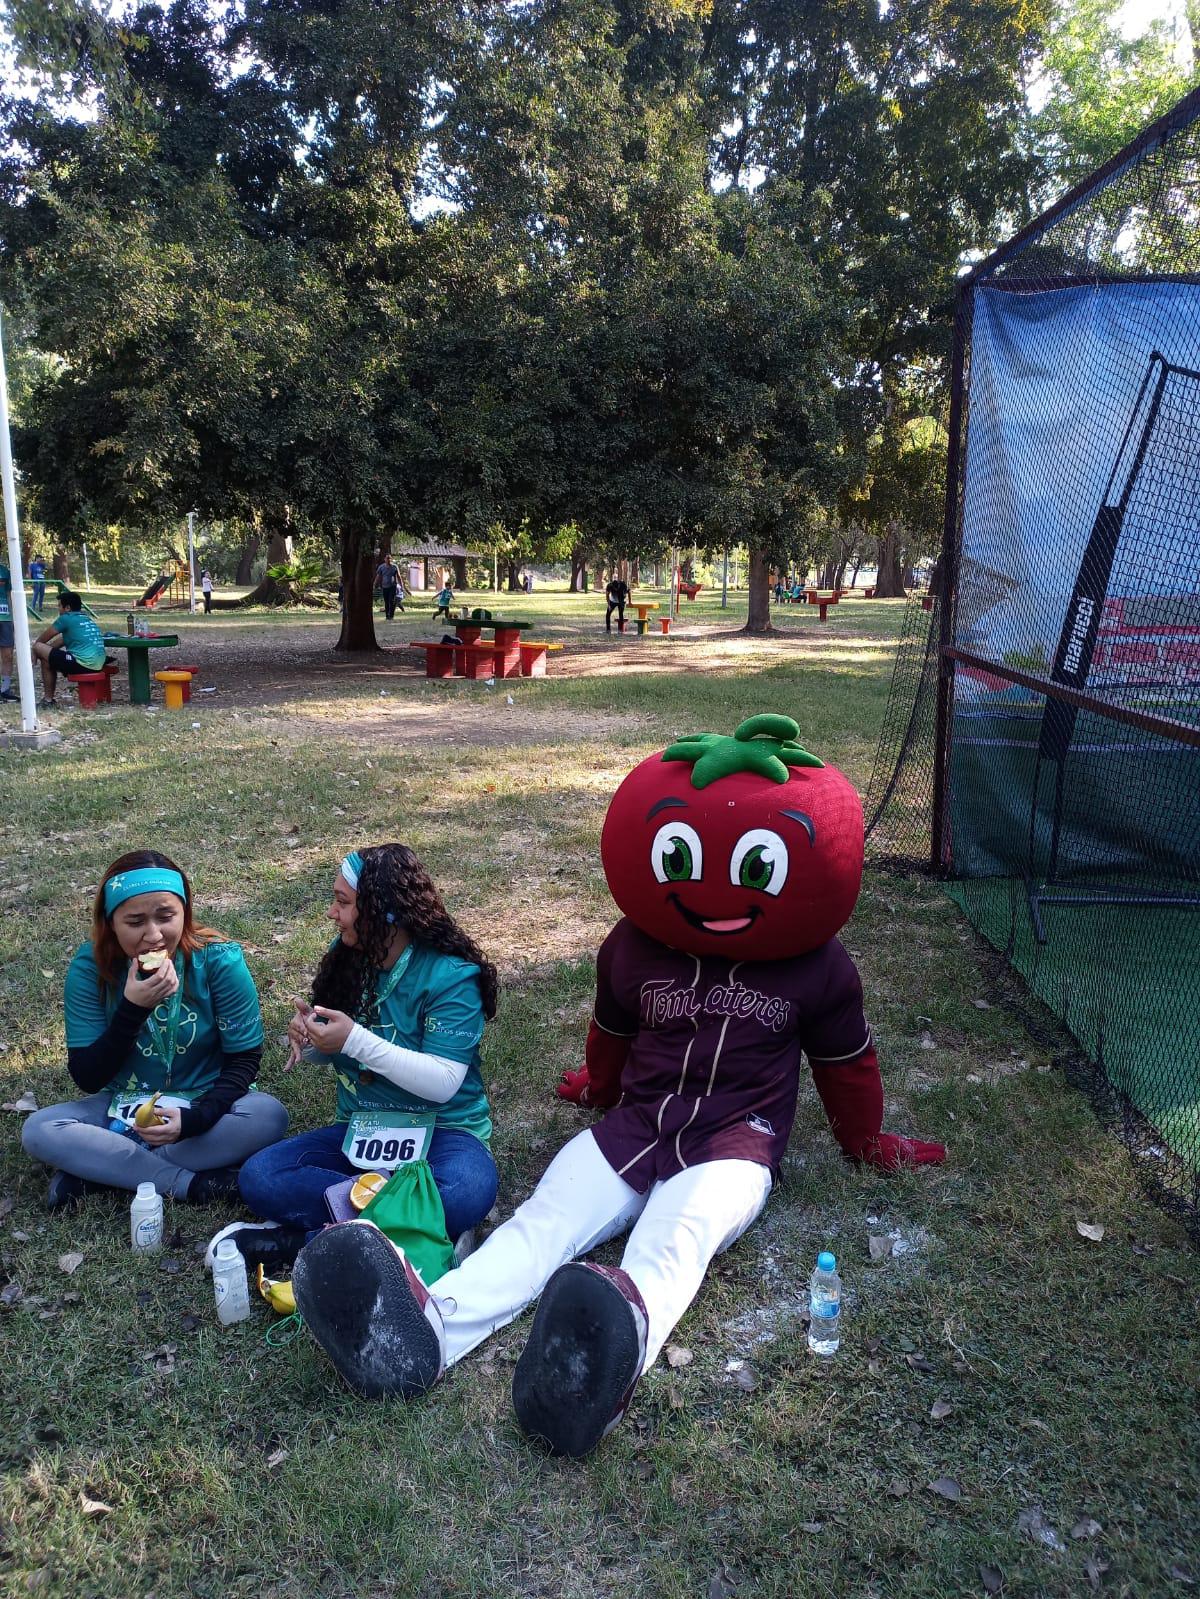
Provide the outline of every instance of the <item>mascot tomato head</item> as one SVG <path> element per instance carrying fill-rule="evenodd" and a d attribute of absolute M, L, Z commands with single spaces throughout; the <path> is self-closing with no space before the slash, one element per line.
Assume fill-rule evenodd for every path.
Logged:
<path fill-rule="evenodd" d="M 798 724 L 786 717 L 761 714 L 741 724 L 732 737 L 701 733 L 641 762 L 620 785 L 610 805 L 601 836 L 602 859 L 610 890 L 623 913 L 641 930 L 662 943 L 693 954 L 757 960 L 785 959 L 817 948 L 836 934 L 848 920 L 860 891 L 864 845 L 862 809 L 856 791 L 841 772 L 810 755 L 797 744 Z"/>

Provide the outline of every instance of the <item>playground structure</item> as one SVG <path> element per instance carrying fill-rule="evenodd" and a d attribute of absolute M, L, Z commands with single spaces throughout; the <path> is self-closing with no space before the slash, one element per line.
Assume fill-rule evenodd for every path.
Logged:
<path fill-rule="evenodd" d="M 922 865 L 946 879 L 951 896 L 1073 1036 L 1080 1049 L 1070 1068 L 1127 1144 L 1142 1182 L 1200 1238 L 1200 604 L 1194 521 L 1200 498 L 1200 238 L 1192 208 L 1192 175 L 1200 155 L 1200 89 L 1194 92 L 958 283 L 943 547 L 930 593 L 910 603 L 867 806 L 874 859 Z"/>
<path fill-rule="evenodd" d="M 136 603 L 137 608 L 156 609 L 189 608 L 191 598 L 187 564 L 175 559 L 172 569 L 162 571 L 152 580 Z"/>

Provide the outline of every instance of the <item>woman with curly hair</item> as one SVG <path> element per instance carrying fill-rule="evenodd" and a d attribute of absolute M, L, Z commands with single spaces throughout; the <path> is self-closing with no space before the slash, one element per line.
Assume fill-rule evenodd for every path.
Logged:
<path fill-rule="evenodd" d="M 288 1115 L 277 1099 L 251 1089 L 262 1054 L 263 1035 L 257 991 L 239 945 L 194 921 L 191 885 L 173 861 L 154 850 L 126 853 L 107 868 L 95 899 L 91 940 L 78 948 L 67 973 L 64 997 L 69 1074 L 84 1097 L 47 1107 L 28 1117 L 21 1138 L 27 1153 L 55 1168 L 48 1194 L 49 1209 L 64 1208 L 91 1191 L 135 1190 L 140 1182 L 152 1182 L 159 1193 L 195 1204 L 237 1193 L 237 1168 L 246 1157 L 283 1136 Z"/>
<path fill-rule="evenodd" d="M 496 970 L 449 914 L 427 872 L 411 849 L 393 842 L 346 855 L 335 878 L 329 914 L 338 931 L 312 982 L 313 1005 L 298 1001 L 287 1032 L 293 1056 L 331 1066 L 337 1081 L 336 1120 L 330 1125 L 286 1140 L 248 1160 L 241 1173 L 241 1196 L 263 1223 L 232 1225 L 213 1238 L 232 1237 L 249 1265 L 289 1266 L 306 1240 L 331 1219 L 325 1192 L 368 1170 L 386 1170 L 418 1156 L 427 1159 L 443 1204 L 448 1235 L 456 1240 L 480 1223 L 495 1202 L 498 1174 L 489 1147 L 491 1119 L 480 1071 L 480 1045 L 486 1020 L 496 1013 Z"/>

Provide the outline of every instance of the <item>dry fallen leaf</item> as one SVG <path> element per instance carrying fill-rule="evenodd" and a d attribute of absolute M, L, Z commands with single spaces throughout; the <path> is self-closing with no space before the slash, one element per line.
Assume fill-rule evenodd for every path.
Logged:
<path fill-rule="evenodd" d="M 979 1570 L 980 1578 L 985 1591 L 989 1595 L 1000 1594 L 1004 1586 L 1004 1577 L 999 1568 L 989 1565 L 980 1565 Z"/>
<path fill-rule="evenodd" d="M 1076 1228 L 1079 1235 L 1091 1241 L 1101 1242 L 1105 1235 L 1105 1228 L 1103 1224 L 1094 1224 L 1081 1221 L 1076 1221 Z"/>
<path fill-rule="evenodd" d="M 1090 1555 L 1084 1562 L 1084 1570 L 1093 1591 L 1099 1590 L 1103 1576 L 1109 1569 L 1110 1563 Z"/>
<path fill-rule="evenodd" d="M 910 1491 L 910 1484 L 907 1478 L 897 1477 L 892 1479 L 886 1491 L 889 1496 L 898 1499 L 907 1497 Z"/>
<path fill-rule="evenodd" d="M 83 1262 L 85 1257 L 81 1252 L 73 1251 L 60 1255 L 57 1260 L 59 1270 L 69 1276 L 73 1274 Z"/>
<path fill-rule="evenodd" d="M 1070 1535 L 1072 1539 L 1089 1539 L 1098 1535 L 1102 1530 L 1101 1524 L 1093 1518 L 1085 1516 L 1079 1519 L 1072 1528 Z"/>
<path fill-rule="evenodd" d="M 286 1448 L 280 1447 L 275 1450 L 271 1455 L 269 1455 L 266 1462 L 268 1469 L 275 1469 L 289 1456 L 289 1452 Z"/>
<path fill-rule="evenodd" d="M 992 1008 L 989 1002 L 981 998 L 975 998 L 973 1002 L 974 1007 L 980 1010 L 989 1010 Z"/>
<path fill-rule="evenodd" d="M 948 1477 L 940 1477 L 927 1485 L 930 1491 L 947 1500 L 954 1503 L 960 1502 L 962 1498 L 962 1489 L 956 1480 Z"/>
<path fill-rule="evenodd" d="M 26 1113 L 35 1111 L 40 1107 L 33 1090 L 26 1090 L 16 1101 L 4 1103 L 0 1108 L 4 1110 L 19 1113 Z"/>
<path fill-rule="evenodd" d="M 950 1402 L 940 1397 L 934 1401 L 930 1411 L 931 1418 L 935 1421 L 941 1421 L 953 1413 L 954 1405 Z"/>
<path fill-rule="evenodd" d="M 812 1522 L 805 1522 L 798 1524 L 798 1530 L 812 1535 L 816 1535 L 823 1531 L 824 1523 L 814 1521 Z"/>
<path fill-rule="evenodd" d="M 668 1366 L 674 1369 L 684 1367 L 692 1363 L 694 1356 L 692 1351 L 688 1348 L 668 1343 L 665 1350 L 665 1354 Z"/>
<path fill-rule="evenodd" d="M 84 1514 L 90 1516 L 96 1516 L 111 1513 L 112 1507 L 108 1504 L 99 1500 L 90 1498 L 86 1493 L 80 1493 L 80 1506 Z"/>
<path fill-rule="evenodd" d="M 707 1591 L 707 1599 L 730 1599 L 737 1591 L 736 1581 L 729 1572 L 726 1566 L 722 1564 L 710 1580 Z"/>
<path fill-rule="evenodd" d="M 1040 1507 L 1032 1506 L 1020 1512 L 1017 1519 L 1017 1530 L 1032 1541 L 1057 1553 L 1065 1552 L 1066 1544 L 1054 1527 L 1047 1522 Z"/>
<path fill-rule="evenodd" d="M 893 1249 L 893 1240 L 889 1237 L 881 1235 L 869 1235 L 868 1240 L 869 1257 L 872 1263 L 878 1263 L 890 1257 Z"/>

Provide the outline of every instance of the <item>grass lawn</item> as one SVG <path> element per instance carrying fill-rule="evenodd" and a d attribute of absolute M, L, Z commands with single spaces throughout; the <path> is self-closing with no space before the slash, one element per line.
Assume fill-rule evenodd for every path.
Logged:
<path fill-rule="evenodd" d="M 422 1402 L 369 1404 L 345 1391 L 311 1340 L 270 1345 L 268 1308 L 234 1329 L 219 1329 L 197 1248 L 228 1213 L 167 1206 L 171 1247 L 157 1260 L 130 1257 L 126 1205 L 98 1200 L 69 1218 L 44 1213 L 45 1177 L 19 1151 L 20 1113 L 0 1111 L 0 1594 L 154 1599 L 398 1599 L 402 1596 L 876 1596 L 1185 1594 L 1200 1577 L 1200 1456 L 1194 1381 L 1200 1262 L 1179 1231 L 1137 1194 L 1126 1155 L 1022 1029 L 976 939 L 948 899 L 927 883 L 870 876 L 846 938 L 863 971 L 895 1128 L 947 1141 L 947 1166 L 893 1179 L 843 1167 L 807 1081 L 783 1178 L 761 1222 L 718 1264 L 673 1338 L 694 1359 L 647 1374 L 627 1422 L 587 1461 L 563 1464 L 532 1450 L 515 1427 L 507 1392 L 527 1321 L 503 1331 Z M 65 741 L 45 753 L 0 752 L 0 1097 L 66 1098 L 60 985 L 104 865 L 124 849 L 153 843 L 187 866 L 203 917 L 243 942 L 260 985 L 269 1042 L 259 1083 L 286 1100 L 297 1130 L 329 1119 L 332 1085 L 313 1069 L 282 1075 L 286 996 L 304 989 L 327 939 L 322 914 L 335 863 L 349 846 L 399 837 L 412 843 L 503 974 L 502 1010 L 484 1045 L 505 1216 L 583 1118 L 551 1094 L 560 1070 L 578 1063 L 590 1007 L 593 951 L 614 917 L 598 858 L 599 830 L 611 791 L 634 762 L 682 731 L 729 728 L 757 709 L 793 714 L 807 744 L 865 786 L 888 686 L 899 605 L 851 601 L 820 624 L 806 608 L 781 608 L 779 638 L 742 640 L 745 595 L 686 603 L 677 637 L 605 638 L 600 598 L 536 592 L 501 605 L 567 645 L 545 681 L 429 683 L 400 648 L 364 663 L 331 657 L 336 617 L 164 614 L 213 692 L 179 716 L 130 708 L 50 713 Z M 798 1312 L 817 1248 L 839 1253 L 848 1299 L 841 1352 L 831 1363 L 809 1357 Z M 389 644 L 429 636 L 431 605 L 377 628 Z M 98 592 L 103 621 L 123 625 L 129 590 Z M 871 1264 L 870 1236 L 892 1235 L 900 1252 Z M 1077 1221 L 1104 1225 L 1101 1243 L 1080 1236 Z"/>

